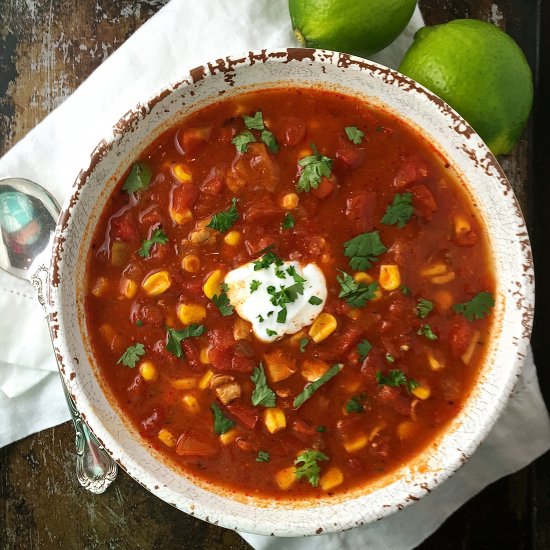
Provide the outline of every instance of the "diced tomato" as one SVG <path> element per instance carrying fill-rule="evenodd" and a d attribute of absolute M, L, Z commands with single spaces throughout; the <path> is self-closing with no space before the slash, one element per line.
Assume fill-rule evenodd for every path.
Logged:
<path fill-rule="evenodd" d="M 376 398 L 381 402 L 389 407 L 397 413 L 404 416 L 409 416 L 411 412 L 411 399 L 405 394 L 403 389 L 394 387 L 384 386 L 380 386 L 376 395 Z"/>
<path fill-rule="evenodd" d="M 378 384 L 377 380 L 376 373 L 383 370 L 387 364 L 384 359 L 380 350 L 376 348 L 372 348 L 367 356 L 364 360 L 361 367 L 361 374 L 370 389 L 376 388 Z"/>
<path fill-rule="evenodd" d="M 354 229 L 357 233 L 365 233 L 373 230 L 374 226 L 374 212 L 376 204 L 377 194 L 375 191 L 365 191 L 354 196 L 348 198 L 346 202 L 346 215 L 349 219 Z"/>
<path fill-rule="evenodd" d="M 336 422 L 336 432 L 339 437 L 344 439 L 355 435 L 360 432 L 363 427 L 365 423 L 364 415 L 350 415 Z"/>
<path fill-rule="evenodd" d="M 202 192 L 208 195 L 213 196 L 218 196 L 222 191 L 223 187 L 225 183 L 225 171 L 223 171 L 217 167 L 210 168 L 211 169 L 203 182 L 200 187 Z"/>
<path fill-rule="evenodd" d="M 128 242 L 136 242 L 139 238 L 139 233 L 135 225 L 131 219 L 131 214 L 127 212 L 119 216 L 111 219 L 111 238 L 121 241 Z"/>
<path fill-rule="evenodd" d="M 219 453 L 219 447 L 216 441 L 212 438 L 206 438 L 204 433 L 201 435 L 200 439 L 196 437 L 183 433 L 178 439 L 176 447 L 176 453 L 181 456 L 190 457 L 202 457 L 202 458 L 214 456 Z"/>
<path fill-rule="evenodd" d="M 238 130 L 233 126 L 228 124 L 223 126 L 216 130 L 214 137 L 216 141 L 227 143 L 231 141 L 236 134 Z"/>
<path fill-rule="evenodd" d="M 246 249 L 250 256 L 254 256 L 258 254 L 262 251 L 277 244 L 277 238 L 274 236 L 263 236 L 259 238 L 247 239 L 245 242 Z"/>
<path fill-rule="evenodd" d="M 473 330 L 468 321 L 461 315 L 454 315 L 451 320 L 451 327 L 448 336 L 448 340 L 451 351 L 454 358 L 457 358 L 464 354 L 472 338 Z"/>
<path fill-rule="evenodd" d="M 156 305 L 142 302 L 143 301 L 136 301 L 132 306 L 130 316 L 133 326 L 138 320 L 145 325 L 156 327 L 160 327 L 164 325 L 164 316 L 161 311 Z"/>
<path fill-rule="evenodd" d="M 302 119 L 295 116 L 288 115 L 280 117 L 277 125 L 283 128 L 283 137 L 282 141 L 285 145 L 292 146 L 296 145 L 304 140 L 307 130 L 305 122 Z"/>
<path fill-rule="evenodd" d="M 417 214 L 429 221 L 434 213 L 437 211 L 437 205 L 432 193 L 426 185 L 421 184 L 419 185 L 415 185 L 410 188 L 410 191 L 413 195 L 413 205 Z"/>
<path fill-rule="evenodd" d="M 234 355 L 231 361 L 231 370 L 234 371 L 246 373 L 252 373 L 257 362 L 253 357 L 247 357 L 238 355 Z"/>
<path fill-rule="evenodd" d="M 301 419 L 297 419 L 292 422 L 291 428 L 298 436 L 298 437 L 302 436 L 306 436 L 307 438 L 311 438 L 317 436 L 316 428 L 305 421 Z"/>
<path fill-rule="evenodd" d="M 210 138 L 212 130 L 212 127 L 202 127 L 200 128 L 189 128 L 182 130 L 177 134 L 176 138 L 179 146 L 185 155 L 194 155 Z"/>
<path fill-rule="evenodd" d="M 185 281 L 184 280 L 181 284 L 183 291 L 184 298 L 189 298 L 200 299 L 204 298 L 203 285 L 202 281 L 197 278 L 189 280 Z"/>
<path fill-rule="evenodd" d="M 428 164 L 421 158 L 414 156 L 409 156 L 400 167 L 394 179 L 394 186 L 400 189 L 406 188 L 413 183 L 427 176 L 428 174 Z"/>
<path fill-rule="evenodd" d="M 163 218 L 160 209 L 157 205 L 152 205 L 140 212 L 139 217 L 139 221 L 142 227 L 148 227 L 155 225 L 162 224 Z"/>
<path fill-rule="evenodd" d="M 400 335 L 405 335 L 416 329 L 418 325 L 418 318 L 416 314 L 415 303 L 413 299 L 400 293 L 393 293 L 391 296 L 392 300 L 387 313 L 383 319 L 379 329 L 381 333 L 392 333 Z"/>
<path fill-rule="evenodd" d="M 350 306 L 343 300 L 338 298 L 332 298 L 329 296 L 328 300 L 325 306 L 325 312 L 337 315 L 341 315 L 345 314 L 350 310 Z"/>
<path fill-rule="evenodd" d="M 478 234 L 473 230 L 468 231 L 463 231 L 458 233 L 453 236 L 453 241 L 456 245 L 461 247 L 466 246 L 468 247 L 473 246 L 478 242 L 479 238 Z"/>
<path fill-rule="evenodd" d="M 182 347 L 185 354 L 185 358 L 191 367 L 197 369 L 203 369 L 202 365 L 200 361 L 200 356 L 195 343 L 187 339 L 182 341 Z"/>
<path fill-rule="evenodd" d="M 354 169 L 359 167 L 363 163 L 365 156 L 365 151 L 361 147 L 350 142 L 346 135 L 339 134 L 337 138 L 337 143 L 335 156 L 336 166 L 346 169 Z"/>
<path fill-rule="evenodd" d="M 175 185 L 172 189 L 171 196 L 171 208 L 178 212 L 193 208 L 199 196 L 199 190 L 196 185 L 189 183 Z"/>
<path fill-rule="evenodd" d="M 226 407 L 231 417 L 233 417 L 237 422 L 241 424 L 246 428 L 251 430 L 255 429 L 259 419 L 259 415 L 258 410 L 250 406 L 235 403 L 231 403 Z"/>
<path fill-rule="evenodd" d="M 334 191 L 336 187 L 336 177 L 332 174 L 330 178 L 322 177 L 321 181 L 316 189 L 312 187 L 311 193 L 320 198 L 323 199 L 331 195 Z"/>
<path fill-rule="evenodd" d="M 245 212 L 244 217 L 245 221 L 258 225 L 266 225 L 277 220 L 282 219 L 282 209 L 274 203 L 272 199 L 266 196 L 263 200 L 259 199 L 256 203 L 256 201 L 249 205 Z"/>
<path fill-rule="evenodd" d="M 330 342 L 326 344 L 326 348 L 321 348 L 318 355 L 320 359 L 330 361 L 335 360 L 344 354 L 359 341 L 363 333 L 363 328 L 357 324 L 353 323 L 349 323 L 345 328 L 332 335 Z"/>
<path fill-rule="evenodd" d="M 209 339 L 211 344 L 213 348 L 217 348 L 220 350 L 227 350 L 233 347 L 235 343 L 234 337 L 231 329 L 227 328 L 217 328 L 209 331 Z"/>
<path fill-rule="evenodd" d="M 368 446 L 369 453 L 381 459 L 387 459 L 390 455 L 391 448 L 390 443 L 390 437 L 387 435 L 376 437 L 376 439 Z"/>
<path fill-rule="evenodd" d="M 233 355 L 231 349 L 222 349 L 215 347 L 211 347 L 208 352 L 208 357 L 214 369 L 223 372 L 228 372 L 232 370 L 232 361 Z"/>
<path fill-rule="evenodd" d="M 164 423 L 165 419 L 165 413 L 163 409 L 159 407 L 155 407 L 141 422 L 141 430 L 142 434 L 151 436 L 152 435 L 156 435 L 161 428 Z"/>
<path fill-rule="evenodd" d="M 133 380 L 129 387 L 127 389 L 127 393 L 130 400 L 134 402 L 139 401 L 144 397 L 146 389 L 146 383 L 142 376 L 138 374 Z"/>
<path fill-rule="evenodd" d="M 280 176 L 280 171 L 278 162 L 272 157 L 263 143 L 252 143 L 248 145 L 248 152 L 241 154 L 238 152 L 232 166 L 228 171 L 226 177 L 226 184 L 233 194 L 239 194 L 245 189 L 264 189 L 272 193 L 276 188 L 279 182 Z"/>

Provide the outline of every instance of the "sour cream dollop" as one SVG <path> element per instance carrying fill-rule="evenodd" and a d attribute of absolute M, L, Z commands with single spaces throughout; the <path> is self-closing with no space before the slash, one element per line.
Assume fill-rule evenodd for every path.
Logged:
<path fill-rule="evenodd" d="M 323 272 L 313 263 L 303 266 L 297 262 L 277 260 L 264 267 L 259 268 L 259 262 L 251 262 L 227 273 L 225 280 L 228 298 L 240 317 L 250 322 L 254 333 L 259 340 L 266 342 L 272 342 L 279 339 L 286 334 L 294 334 L 312 323 L 322 311 L 327 297 L 326 281 Z"/>

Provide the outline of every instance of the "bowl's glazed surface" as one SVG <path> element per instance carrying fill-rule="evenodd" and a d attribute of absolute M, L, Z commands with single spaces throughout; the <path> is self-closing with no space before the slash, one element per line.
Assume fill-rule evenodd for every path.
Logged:
<path fill-rule="evenodd" d="M 193 69 L 185 79 L 168 87 L 147 102 L 129 111 L 113 128 L 113 132 L 93 151 L 90 164 L 77 177 L 72 195 L 66 203 L 58 226 L 51 270 L 50 320 L 55 350 L 66 382 L 80 411 L 103 444 L 126 471 L 149 490 L 181 510 L 221 526 L 255 533 L 288 536 L 337 531 L 372 522 L 417 500 L 453 473 L 473 452 L 486 435 L 504 407 L 518 375 L 530 334 L 533 309 L 533 269 L 527 230 L 512 191 L 498 163 L 474 131 L 451 108 L 416 83 L 388 68 L 344 54 L 306 49 L 252 52 L 241 58 L 227 58 Z M 466 183 L 466 188 L 486 225 L 496 273 L 497 288 L 492 339 L 479 380 L 461 413 L 443 434 L 410 463 L 366 487 L 344 494 L 313 501 L 280 501 L 275 503 L 230 492 L 178 473 L 143 444 L 139 436 L 121 414 L 95 368 L 84 317 L 83 296 L 87 253 L 94 228 L 112 189 L 138 154 L 153 140 L 191 112 L 218 100 L 256 89 L 290 86 L 329 89 L 361 97 L 399 116 L 430 140 Z"/>

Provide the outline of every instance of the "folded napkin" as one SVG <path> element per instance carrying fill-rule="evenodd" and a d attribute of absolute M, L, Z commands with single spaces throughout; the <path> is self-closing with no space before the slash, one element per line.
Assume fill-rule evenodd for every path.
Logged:
<path fill-rule="evenodd" d="M 255 49 L 284 47 L 296 45 L 289 23 L 287 0 L 244 0 L 197 2 L 190 0 L 172 0 L 113 54 L 62 104 L 0 160 L 0 177 L 16 176 L 28 178 L 42 184 L 61 202 L 66 198 L 81 167 L 88 165 L 90 151 L 128 109 L 168 84 L 180 80 L 189 69 L 206 61 Z M 241 534 L 255 548 L 318 549 L 373 548 L 409 549 L 415 546 L 436 529 L 451 513 L 488 484 L 527 465 L 550 447 L 550 422 L 541 396 L 531 355 L 529 356 L 508 407 L 485 442 L 466 466 L 442 486 L 414 505 L 373 525 L 339 534 L 297 539 L 282 539 Z M 0 447 L 35 432 L 69 419 L 55 364 L 42 312 L 30 285 L 0 272 Z M 397 66 L 414 33 L 423 23 L 420 13 L 416 11 L 408 27 L 395 43 L 372 59 L 390 66 Z M 185 33 L 180 29 L 185 21 Z"/>

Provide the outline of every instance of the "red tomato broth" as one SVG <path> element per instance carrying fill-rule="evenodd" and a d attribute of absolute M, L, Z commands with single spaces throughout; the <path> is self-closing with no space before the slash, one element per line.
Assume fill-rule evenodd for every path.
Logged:
<path fill-rule="evenodd" d="M 254 92 L 204 108 L 158 138 L 139 158 L 153 170 L 149 188 L 132 195 L 123 190 L 123 177 L 107 203 L 94 235 L 88 259 L 87 323 L 96 362 L 120 406 L 148 444 L 156 448 L 177 467 L 210 482 L 243 492 L 272 498 L 305 497 L 338 493 L 364 485 L 406 463 L 437 437 L 460 410 L 472 388 L 481 365 L 491 327 L 491 316 L 469 322 L 451 306 L 469 301 L 479 292 L 494 292 L 495 284 L 487 239 L 481 221 L 456 176 L 430 144 L 400 120 L 357 99 L 331 92 L 292 89 Z M 233 334 L 237 313 L 224 317 L 203 291 L 203 283 L 214 270 L 228 271 L 257 258 L 270 244 L 281 259 L 316 263 L 324 272 L 329 292 L 324 311 L 334 315 L 339 326 L 327 339 L 300 352 L 297 337 L 287 336 L 269 345 L 250 335 L 236 343 Z M 376 230 L 388 250 L 365 272 L 377 282 L 382 264 L 398 264 L 402 286 L 356 310 L 339 298 L 338 269 L 354 275 L 342 244 L 360 234 Z M 276 406 L 285 412 L 286 428 L 271 435 L 262 420 L 267 408 L 251 405 L 252 371 L 272 350 L 280 350 L 293 361 L 296 373 L 279 382 L 267 381 L 276 394 Z M 296 222 L 292 229 L 280 228 L 287 210 L 281 206 L 284 195 L 296 192 L 298 154 L 306 151 L 313 142 L 322 154 L 334 159 L 331 181 L 308 193 L 299 193 L 299 207 L 290 210 Z M 331 468 L 340 468 L 344 481 L 327 491 L 300 478 L 284 491 L 276 482 L 276 473 L 289 467 L 304 449 L 318 449 L 330 459 L 319 463 L 322 477 Z M 205 334 L 182 342 L 185 358 L 180 359 L 166 350 L 166 327 L 185 328 L 176 311 L 182 302 L 206 308 Z M 261 142 L 249 144 L 247 153 L 237 154 L 231 139 L 245 128 L 242 117 L 259 111 L 281 147 L 271 154 Z M 300 373 L 305 360 L 320 360 L 330 365 L 343 362 L 344 368 L 295 411 L 291 403 L 308 383 Z M 204 219 L 229 207 L 235 196 L 240 217 L 230 229 L 241 233 L 241 241 L 234 246 L 224 243 L 225 233 L 204 229 Z M 217 399 L 215 390 L 198 386 L 209 369 L 215 374 L 232 376 L 240 388 L 241 396 L 226 406 Z M 380 223 L 396 193 L 412 192 L 415 213 L 403 228 Z M 420 399 L 404 387 L 380 385 L 375 373 L 387 375 L 393 368 L 431 390 L 428 399 Z M 211 406 L 214 401 L 236 425 L 233 440 L 224 445 L 214 432 Z M 141 285 L 147 276 L 160 270 L 169 272 L 172 286 L 158 296 L 148 296 Z M 134 369 L 116 363 L 127 348 L 138 342 L 144 345 L 145 354 Z M 142 242 L 161 226 L 169 242 L 153 245 L 147 259 L 138 254 Z M 423 320 L 415 312 L 419 297 L 435 302 L 435 309 Z M 365 135 L 361 145 L 352 144 L 343 131 L 346 126 L 359 127 Z M 144 360 L 153 362 L 157 379 L 146 382 L 139 369 Z M 195 254 L 201 265 L 195 273 L 182 269 L 182 258 Z M 373 346 L 365 361 L 360 360 L 356 344 L 366 338 Z M 178 183 L 176 164 L 184 164 L 193 181 Z M 194 397 L 200 410 L 192 414 L 181 401 L 186 394 Z M 364 412 L 345 412 L 347 402 L 357 395 Z M 191 211 L 192 217 L 177 224 L 169 210 Z M 136 282 L 135 297 L 123 296 L 125 278 Z M 439 338 L 432 342 L 417 331 L 426 323 Z M 364 447 L 350 452 L 343 443 L 367 438 Z M 444 274 L 427 276 L 421 272 L 434 265 L 445 266 Z M 196 386 L 186 390 L 175 386 L 180 379 L 194 379 Z M 455 232 L 456 218 L 466 219 L 470 231 Z M 454 279 L 436 285 L 432 279 L 454 273 Z M 269 462 L 257 462 L 259 450 L 270 453 Z M 433 371 L 427 353 L 443 368 Z M 161 429 L 173 435 L 163 442 L 158 436 Z M 472 347 L 471 361 L 460 359 Z M 205 354 L 214 365 L 201 362 Z"/>

